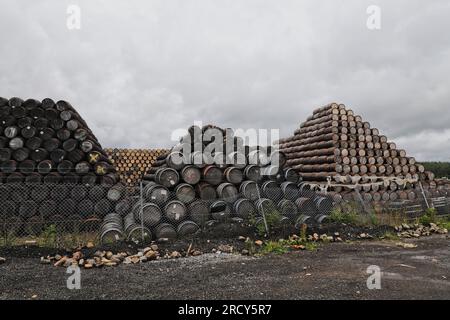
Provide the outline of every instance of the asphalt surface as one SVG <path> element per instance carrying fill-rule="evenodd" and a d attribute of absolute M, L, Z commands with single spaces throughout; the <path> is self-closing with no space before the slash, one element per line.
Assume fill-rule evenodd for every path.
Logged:
<path fill-rule="evenodd" d="M 397 246 L 397 241 L 373 241 L 324 244 L 315 252 L 304 251 L 260 257 L 250 257 L 234 254 L 205 254 L 201 256 L 174 260 L 160 260 L 138 265 L 122 265 L 114 267 L 81 271 L 81 290 L 67 290 L 66 280 L 68 276 L 65 269 L 46 265 L 41 265 L 38 258 L 19 255 L 4 256 L 8 260 L 0 266 L 0 299 L 450 299 L 450 239 L 446 236 L 434 236 L 432 237 L 403 241 L 417 244 L 417 248 L 407 249 Z M 372 265 L 380 266 L 381 272 L 381 289 L 368 290 L 366 282 L 369 276 L 366 269 Z"/>

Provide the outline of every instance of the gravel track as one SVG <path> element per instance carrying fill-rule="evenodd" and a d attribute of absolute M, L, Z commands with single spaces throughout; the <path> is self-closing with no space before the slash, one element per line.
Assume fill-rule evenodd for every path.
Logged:
<path fill-rule="evenodd" d="M 413 242 L 419 246 L 414 249 L 405 249 L 397 246 L 395 242 L 370 241 L 321 245 L 318 251 L 312 252 L 305 251 L 259 257 L 249 257 L 231 254 L 205 254 L 201 256 L 174 260 L 160 260 L 139 265 L 121 265 L 117 267 L 87 270 L 82 270 L 81 290 L 69 290 L 66 286 L 67 275 L 65 269 L 39 264 L 39 258 L 0 250 L 0 255 L 8 260 L 0 266 L 0 299 L 41 299 L 450 299 L 450 241 L 448 236 L 434 236 L 402 242 Z M 382 271 L 381 290 L 368 290 L 366 284 L 367 275 L 366 270 L 369 265 L 379 265 Z"/>

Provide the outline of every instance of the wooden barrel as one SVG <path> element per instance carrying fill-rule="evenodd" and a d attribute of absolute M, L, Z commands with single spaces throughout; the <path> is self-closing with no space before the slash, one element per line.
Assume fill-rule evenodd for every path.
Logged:
<path fill-rule="evenodd" d="M 132 211 L 134 215 L 135 220 L 139 223 L 143 223 L 145 226 L 150 227 L 157 225 L 161 220 L 162 214 L 161 210 L 157 204 L 151 203 L 143 203 L 141 211 L 141 205 L 139 201 L 133 205 Z M 142 219 L 140 218 L 142 213 Z"/>
<path fill-rule="evenodd" d="M 23 128 L 27 127 L 32 126 L 33 120 L 31 117 L 24 117 L 17 120 L 17 125 L 19 128 Z"/>
<path fill-rule="evenodd" d="M 80 148 L 83 152 L 87 153 L 91 152 L 94 148 L 94 144 L 93 142 L 89 140 L 85 140 L 80 144 Z"/>
<path fill-rule="evenodd" d="M 324 214 L 328 215 L 330 214 L 332 209 L 333 209 L 333 203 L 331 198 L 327 197 L 320 196 L 316 196 L 313 200 L 314 203 L 319 214 Z"/>
<path fill-rule="evenodd" d="M 4 129 L 4 134 L 8 139 L 12 139 L 16 137 L 18 135 L 20 131 L 18 127 L 16 126 L 9 126 Z"/>
<path fill-rule="evenodd" d="M 184 221 L 178 225 L 177 229 L 177 233 L 179 238 L 182 238 L 190 236 L 197 234 L 200 230 L 200 227 L 195 222 L 191 221 Z"/>
<path fill-rule="evenodd" d="M 251 181 L 258 182 L 261 180 L 261 174 L 260 167 L 255 165 L 249 165 L 245 167 L 244 171 L 244 175 L 246 179 Z"/>
<path fill-rule="evenodd" d="M 55 131 L 53 129 L 49 128 L 42 128 L 38 133 L 39 138 L 40 138 L 44 141 L 51 139 L 55 136 Z"/>
<path fill-rule="evenodd" d="M 36 134 L 36 128 L 32 126 L 29 126 L 22 128 L 20 132 L 22 137 L 26 139 L 28 139 L 34 137 Z"/>
<path fill-rule="evenodd" d="M 126 230 L 126 234 L 127 240 L 136 244 L 146 244 L 151 243 L 152 237 L 152 233 L 150 229 L 144 226 L 143 228 L 141 225 L 135 223 L 128 226 Z"/>
<path fill-rule="evenodd" d="M 177 171 L 171 168 L 160 168 L 162 169 L 158 169 L 155 175 L 155 182 L 159 183 L 167 188 L 173 187 L 177 185 L 179 181 L 179 175 Z"/>
<path fill-rule="evenodd" d="M 253 201 L 257 200 L 259 197 L 259 188 L 256 182 L 252 181 L 245 181 L 240 185 L 239 192 L 246 198 Z"/>
<path fill-rule="evenodd" d="M 242 183 L 244 176 L 243 177 L 243 172 L 239 169 L 235 167 L 230 167 L 226 168 L 223 174 L 227 182 L 237 185 L 238 185 L 241 183 Z"/>
<path fill-rule="evenodd" d="M 33 173 L 35 170 L 35 165 L 34 161 L 30 160 L 25 160 L 21 162 L 20 162 L 18 166 L 18 170 L 23 174 L 27 175 Z"/>
<path fill-rule="evenodd" d="M 115 222 L 110 222 L 103 225 L 100 231 L 100 239 L 102 243 L 113 243 L 122 241 L 124 239 L 124 235 L 122 227 L 117 223 Z"/>
<path fill-rule="evenodd" d="M 61 128 L 63 129 L 57 130 L 56 135 L 59 140 L 63 142 L 71 138 L 71 132 L 65 128 Z"/>
<path fill-rule="evenodd" d="M 55 130 L 57 131 L 63 129 L 65 122 L 60 119 L 52 119 L 50 122 L 50 127 Z"/>
<path fill-rule="evenodd" d="M 81 150 L 77 149 L 76 149 L 72 151 L 70 151 L 67 155 L 67 159 L 73 163 L 77 163 L 83 160 L 85 156 L 85 155 Z"/>
<path fill-rule="evenodd" d="M 256 215 L 257 211 L 254 205 L 249 199 L 242 198 L 237 200 L 236 201 L 233 205 L 233 213 L 238 217 L 245 219 Z"/>
<path fill-rule="evenodd" d="M 54 184 L 59 183 L 62 181 L 62 177 L 59 173 L 55 172 L 50 172 L 50 173 L 44 176 L 43 178 L 43 182 L 45 183 L 49 183 Z"/>
<path fill-rule="evenodd" d="M 181 152 L 171 152 L 166 158 L 166 163 L 168 167 L 173 169 L 176 170 L 180 170 L 184 167 L 186 162 L 185 159 L 185 158 Z"/>
<path fill-rule="evenodd" d="M 78 145 L 78 141 L 74 139 L 67 139 L 67 140 L 63 142 L 63 148 L 66 152 L 70 152 L 76 149 Z"/>
<path fill-rule="evenodd" d="M 33 137 L 29 139 L 25 142 L 25 146 L 31 150 L 34 150 L 40 148 L 42 144 L 42 139 L 38 137 Z"/>
<path fill-rule="evenodd" d="M 220 200 L 218 200 L 211 203 L 210 208 L 211 217 L 215 220 L 218 221 L 224 221 L 229 219 L 231 215 L 231 211 L 230 207 L 227 202 Z"/>
<path fill-rule="evenodd" d="M 170 224 L 166 223 L 162 223 L 155 227 L 154 231 L 157 239 L 166 239 L 173 240 L 177 238 L 177 233 L 174 227 Z"/>
<path fill-rule="evenodd" d="M 189 203 L 195 199 L 195 191 L 193 186 L 189 184 L 185 183 L 180 183 L 175 189 L 175 194 L 178 200 L 184 203 Z"/>
<path fill-rule="evenodd" d="M 205 201 L 199 200 L 193 202 L 188 205 L 189 219 L 193 221 L 199 225 L 202 226 L 209 220 L 209 214 L 210 216 L 209 208 L 208 204 Z"/>
<path fill-rule="evenodd" d="M 277 208 L 274 202 L 270 199 L 265 198 L 261 198 L 255 201 L 255 205 L 257 210 L 260 215 L 264 215 L 271 214 L 277 211 Z"/>
<path fill-rule="evenodd" d="M 215 186 L 219 185 L 222 181 L 222 171 L 216 166 L 210 165 L 203 168 L 202 172 L 203 180 L 211 185 Z"/>
<path fill-rule="evenodd" d="M 75 131 L 80 127 L 80 123 L 76 120 L 70 120 L 66 122 L 66 128 L 70 131 Z"/>
<path fill-rule="evenodd" d="M 9 161 L 4 161 L 0 163 L 0 167 L 1 171 L 7 174 L 10 174 L 17 170 L 17 162 L 13 160 L 7 160 Z"/>
<path fill-rule="evenodd" d="M 79 141 L 85 141 L 88 137 L 88 132 L 84 129 L 77 129 L 74 134 L 74 138 Z"/>
<path fill-rule="evenodd" d="M 202 200 L 215 200 L 217 197 L 216 189 L 211 185 L 205 182 L 200 182 L 196 187 L 196 192 Z"/>
<path fill-rule="evenodd" d="M 236 187 L 231 183 L 222 183 L 217 187 L 216 191 L 219 199 L 231 204 L 235 202 L 238 197 L 238 191 Z"/>
<path fill-rule="evenodd" d="M 37 148 L 39 149 L 32 150 L 30 153 L 30 158 L 35 161 L 38 162 L 40 162 L 48 158 L 48 153 L 45 149 L 41 148 Z"/>
<path fill-rule="evenodd" d="M 16 138 L 11 139 L 9 143 L 9 147 L 13 150 L 15 150 L 19 149 L 23 147 L 25 143 L 23 139 L 24 138 L 18 137 L 14 137 Z"/>
<path fill-rule="evenodd" d="M 287 199 L 283 199 L 279 202 L 278 203 L 278 207 L 279 211 L 283 216 L 290 217 L 296 217 L 298 214 L 298 208 L 294 201 L 292 201 Z"/>
<path fill-rule="evenodd" d="M 301 197 L 297 199 L 296 198 L 295 204 L 296 204 L 298 208 L 298 212 L 301 214 L 304 214 L 308 216 L 314 216 L 317 212 L 316 206 L 313 201 L 309 198 L 305 197 Z"/>
<path fill-rule="evenodd" d="M 25 177 L 22 173 L 18 172 L 14 172 L 7 176 L 6 181 L 6 183 L 20 183 L 24 182 L 25 178 Z"/>
<path fill-rule="evenodd" d="M 11 158 L 11 154 L 12 156 L 11 150 L 7 148 L 1 148 L 0 151 L 0 162 L 1 162 L 9 161 Z"/>
<path fill-rule="evenodd" d="M 91 167 L 89 163 L 85 161 L 81 161 L 83 162 L 78 162 L 75 166 L 75 172 L 79 175 L 84 175 L 88 173 L 90 171 Z"/>
<path fill-rule="evenodd" d="M 132 206 L 131 205 L 131 201 L 127 198 L 125 198 L 118 201 L 115 206 L 115 212 L 119 213 L 117 214 L 125 215 L 129 212 L 130 212 Z"/>
<path fill-rule="evenodd" d="M 283 197 L 283 192 L 281 188 L 276 182 L 272 181 L 268 181 L 264 182 L 261 187 L 262 195 L 263 196 L 269 199 L 273 200 L 277 202 L 281 200 Z"/>
<path fill-rule="evenodd" d="M 300 196 L 299 191 L 295 183 L 291 182 L 284 182 L 281 184 L 281 188 L 284 198 L 289 200 L 294 201 Z"/>
<path fill-rule="evenodd" d="M 160 205 L 164 205 L 168 200 L 170 195 L 168 189 L 165 187 L 154 182 L 151 182 L 146 184 L 143 190 L 143 196 L 146 201 L 152 202 L 156 203 Z"/>
<path fill-rule="evenodd" d="M 185 166 L 181 171 L 181 176 L 183 180 L 183 181 L 191 185 L 195 185 L 199 182 L 201 178 L 201 174 L 200 170 L 196 167 L 191 165 L 187 166 Z"/>
<path fill-rule="evenodd" d="M 70 173 L 73 169 L 73 164 L 71 161 L 67 160 L 62 160 L 57 166 L 57 170 L 60 174 L 64 175 Z"/>
<path fill-rule="evenodd" d="M 284 175 L 280 168 L 281 167 L 270 165 L 269 166 L 263 167 L 261 169 L 261 176 L 262 176 L 270 180 L 280 183 L 284 181 Z"/>
<path fill-rule="evenodd" d="M 291 168 L 286 168 L 288 169 L 284 169 L 283 172 L 285 180 L 293 183 L 298 184 L 300 181 L 300 177 L 298 173 L 293 169 Z"/>
<path fill-rule="evenodd" d="M 122 197 L 125 191 L 125 190 L 123 186 L 124 185 L 118 184 L 110 188 L 107 192 L 107 197 L 110 201 L 115 202 L 119 201 Z"/>
<path fill-rule="evenodd" d="M 51 152 L 58 148 L 60 144 L 60 142 L 58 139 L 54 138 L 52 138 L 44 140 L 42 144 L 43 148 L 49 152 Z"/>
<path fill-rule="evenodd" d="M 83 184 L 90 185 L 94 185 L 97 181 L 97 176 L 93 173 L 91 172 L 84 175 L 83 175 L 81 180 Z"/>
<path fill-rule="evenodd" d="M 21 162 L 27 159 L 29 155 L 29 150 L 26 148 L 18 148 L 20 149 L 16 149 L 12 154 L 12 158 L 17 161 L 20 162 Z"/>
<path fill-rule="evenodd" d="M 187 209 L 183 202 L 177 200 L 173 200 L 166 204 L 164 208 L 165 217 L 170 221 L 176 223 L 174 222 L 179 222 L 185 218 L 187 214 Z"/>

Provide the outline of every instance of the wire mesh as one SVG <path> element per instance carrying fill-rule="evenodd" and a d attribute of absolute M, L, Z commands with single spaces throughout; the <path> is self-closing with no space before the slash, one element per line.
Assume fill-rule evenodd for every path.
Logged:
<path fill-rule="evenodd" d="M 415 200 L 401 200 L 385 202 L 370 202 L 357 195 L 350 199 L 345 199 L 333 193 L 311 190 L 307 184 L 303 183 L 298 184 L 286 181 L 281 183 L 269 179 L 259 183 L 252 181 L 245 181 L 237 188 L 229 183 L 217 188 L 216 196 L 202 199 L 198 198 L 194 187 L 187 184 L 180 185 L 174 191 L 152 182 L 142 183 L 136 187 L 76 184 L 22 183 L 9 183 L 0 185 L 0 246 L 10 246 L 34 243 L 41 246 L 58 247 L 67 247 L 91 241 L 97 243 L 107 243 L 121 241 L 128 241 L 141 244 L 160 239 L 231 237 L 253 233 L 265 235 L 275 232 L 297 232 L 304 223 L 308 225 L 326 223 L 334 210 L 349 210 L 349 206 L 360 214 L 390 214 L 399 213 L 411 219 L 423 215 L 429 206 L 434 207 L 439 215 L 447 215 L 450 208 L 450 200 L 446 194 L 435 197 L 430 193 Z"/>

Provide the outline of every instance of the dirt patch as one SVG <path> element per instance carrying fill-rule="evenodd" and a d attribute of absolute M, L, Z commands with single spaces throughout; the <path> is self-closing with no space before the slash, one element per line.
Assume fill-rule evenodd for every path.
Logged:
<path fill-rule="evenodd" d="M 394 242 L 382 241 L 358 241 L 351 243 L 333 243 L 321 245 L 317 251 L 302 251 L 279 255 L 272 255 L 261 257 L 250 257 L 234 254 L 210 253 L 197 257 L 155 261 L 136 265 L 120 265 L 116 267 L 86 270 L 82 270 L 81 290 L 69 290 L 66 286 L 67 275 L 65 268 L 56 268 L 51 265 L 39 265 L 38 253 L 35 258 L 17 254 L 11 256 L 5 255 L 6 263 L 0 266 L 0 299 L 31 299 L 35 294 L 37 299 L 450 299 L 450 239 L 445 236 L 434 236 L 426 238 L 403 240 L 417 245 L 416 249 L 403 249 Z M 368 275 L 366 271 L 369 265 L 378 265 L 383 273 L 381 280 L 382 290 L 369 290 L 366 285 Z M 216 245 L 210 242 L 205 244 L 212 247 Z"/>

